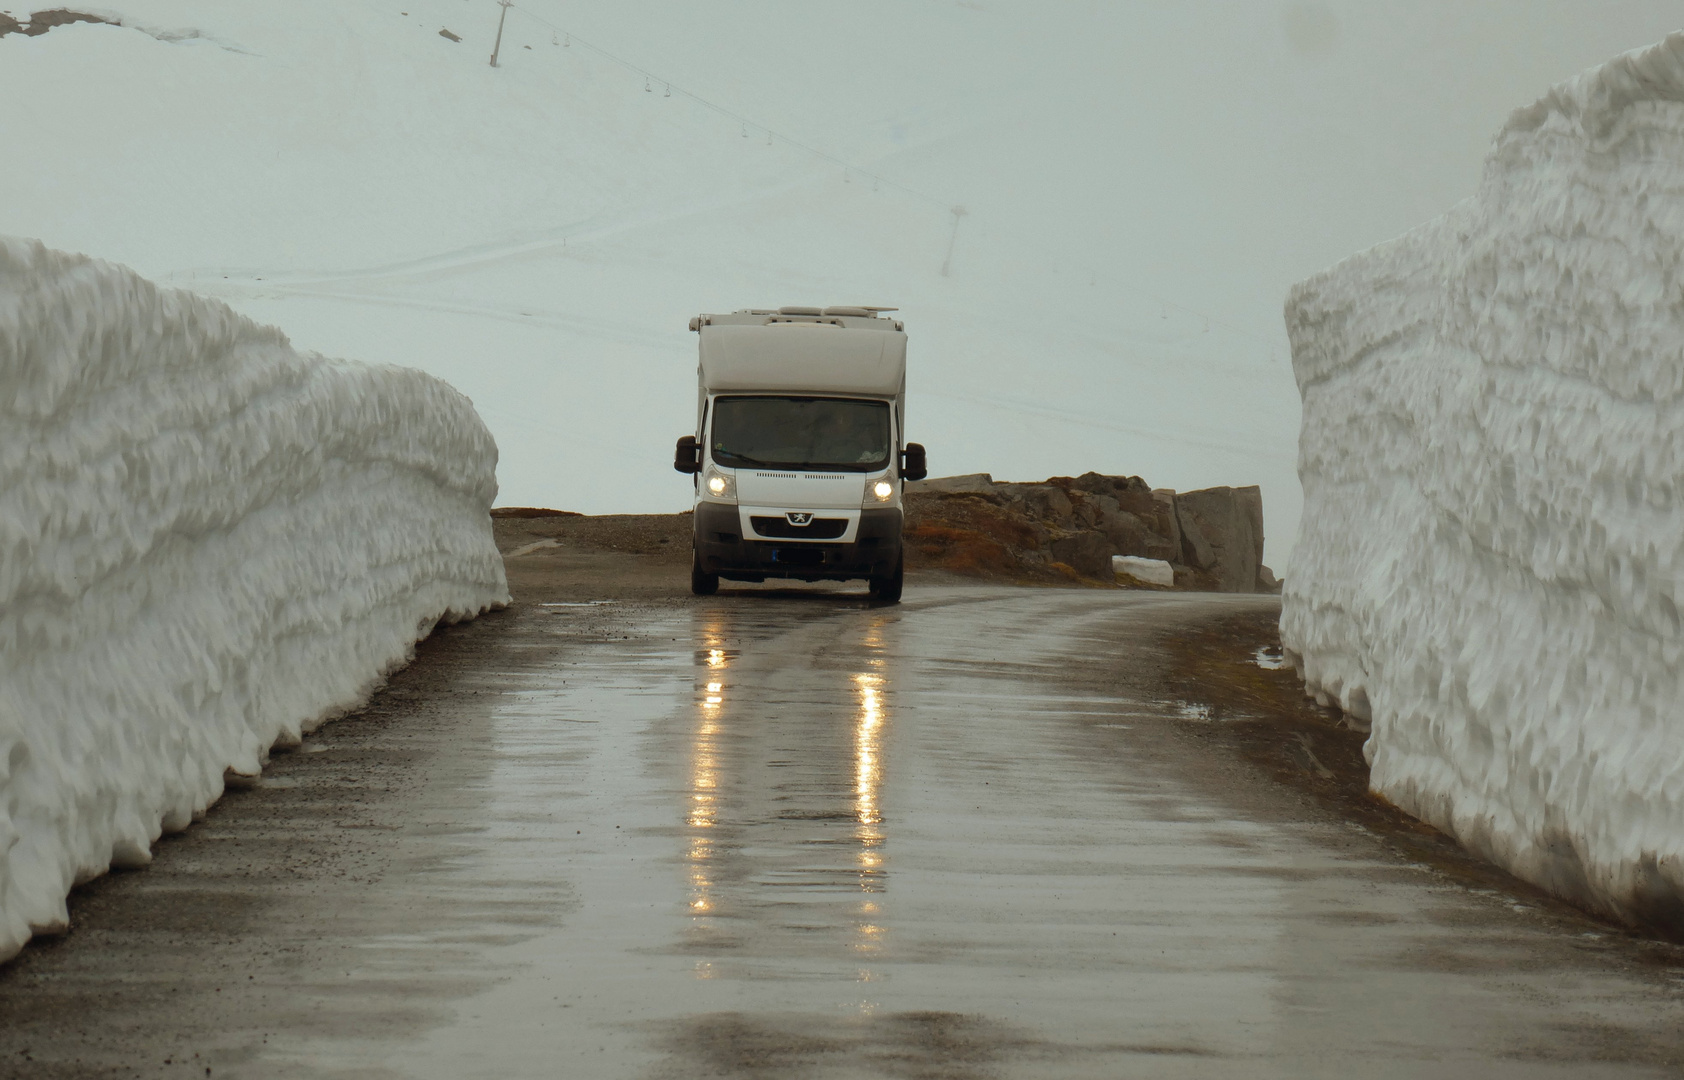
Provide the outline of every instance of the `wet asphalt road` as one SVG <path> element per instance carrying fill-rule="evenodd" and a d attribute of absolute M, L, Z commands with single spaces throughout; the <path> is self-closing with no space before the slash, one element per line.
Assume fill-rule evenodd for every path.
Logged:
<path fill-rule="evenodd" d="M 195 1075 L 409 1077 L 1568 1077 L 1677 1075 L 1684 1038 L 1684 970 L 1634 966 L 1595 929 L 1567 935 L 1516 900 L 1401 861 L 1376 838 L 1199 760 L 1167 731 L 1207 721 L 1195 703 L 1163 699 L 1153 641 L 1159 631 L 1274 598 L 972 587 L 911 589 L 899 608 L 842 595 L 732 594 L 681 604 L 531 604 L 451 632 L 420 663 L 455 667 L 446 685 L 396 683 L 374 732 L 353 719 L 324 728 L 303 753 L 277 757 L 267 788 L 232 798 L 141 873 L 115 876 L 81 907 L 77 934 L 27 957 L 0 981 L 3 1049 L 20 1073 L 85 1075 L 69 1065 L 70 1046 L 97 1075 Z M 232 870 L 330 832 L 360 846 L 279 883 L 260 874 L 239 903 Z M 416 739 L 400 769 L 359 773 L 356 754 Z"/>

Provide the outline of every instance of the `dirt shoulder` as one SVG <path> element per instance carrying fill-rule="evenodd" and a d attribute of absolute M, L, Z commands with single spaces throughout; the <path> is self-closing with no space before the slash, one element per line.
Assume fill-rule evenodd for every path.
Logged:
<path fill-rule="evenodd" d="M 504 557 L 511 593 L 517 602 L 563 602 L 595 599 L 676 598 L 688 595 L 691 548 L 691 517 L 688 513 L 668 515 L 611 515 L 589 516 L 551 511 L 505 512 L 493 514 L 495 540 Z"/>
<path fill-rule="evenodd" d="M 1308 697 L 1291 666 L 1274 666 L 1282 657 L 1277 607 L 1237 613 L 1168 635 L 1162 643 L 1168 657 L 1164 687 L 1166 695 L 1189 704 L 1198 717 L 1175 732 L 1177 738 L 1197 742 L 1206 754 L 1244 763 L 1246 770 L 1315 807 L 1378 837 L 1405 862 L 1428 866 L 1462 886 L 1505 896 L 1526 906 L 1563 933 L 1591 940 L 1618 939 L 1634 961 L 1671 969 L 1684 957 L 1679 946 L 1581 911 L 1466 851 L 1452 838 L 1413 817 L 1369 790 L 1369 767 L 1362 748 L 1369 735 L 1349 728 L 1338 709 L 1320 707 Z M 1611 947 L 1606 942 L 1585 948 Z"/>

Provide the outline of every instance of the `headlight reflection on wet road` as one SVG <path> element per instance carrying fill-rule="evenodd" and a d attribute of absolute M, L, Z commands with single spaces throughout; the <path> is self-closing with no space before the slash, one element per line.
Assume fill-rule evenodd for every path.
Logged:
<path fill-rule="evenodd" d="M 856 814 L 861 826 L 869 827 L 880 823 L 878 796 L 881 783 L 880 754 L 881 727 L 883 723 L 882 680 L 880 676 L 869 674 L 854 675 L 859 702 L 855 739 L 856 749 Z M 861 829 L 860 835 L 865 838 L 869 835 L 875 838 L 874 830 Z"/>
<path fill-rule="evenodd" d="M 879 672 L 883 669 L 881 622 L 872 620 L 862 640 L 867 656 L 867 666 L 878 670 L 852 675 L 857 701 L 854 737 L 855 765 L 855 831 L 861 891 L 872 895 L 885 890 L 883 847 L 886 837 L 882 828 L 883 748 L 886 720 L 885 695 L 888 681 Z M 876 953 L 883 947 L 886 930 L 876 919 L 881 906 L 871 898 L 860 903 L 855 929 L 854 951 L 867 954 Z M 860 973 L 868 981 L 873 977 L 869 971 Z"/>
<path fill-rule="evenodd" d="M 882 741 L 884 721 L 883 678 L 875 674 L 853 675 L 859 705 L 855 727 L 855 830 L 860 889 L 867 893 L 879 893 L 885 888 L 882 847 L 885 838 L 881 825 L 880 793 L 882 785 Z M 860 951 L 874 951 L 880 946 L 883 928 L 867 920 L 855 925 L 859 938 L 854 947 Z M 861 905 L 861 916 L 876 914 L 878 905 L 869 901 Z"/>
<path fill-rule="evenodd" d="M 852 656 L 846 666 L 827 662 L 822 648 L 805 663 L 784 663 L 775 648 L 751 663 L 737 649 L 772 630 L 762 622 L 739 628 L 732 611 L 698 612 L 694 628 L 692 694 L 685 713 L 683 845 L 679 850 L 685 875 L 686 948 L 706 952 L 713 958 L 695 967 L 696 978 L 739 977 L 798 940 L 810 943 L 819 932 L 856 964 L 881 962 L 888 944 L 885 790 L 892 677 L 883 619 L 870 619 L 833 645 Z M 849 978 L 875 982 L 882 973 L 849 967 Z"/>
<path fill-rule="evenodd" d="M 698 653 L 698 661 L 705 671 L 700 687 L 699 715 L 692 745 L 690 776 L 690 806 L 686 824 L 702 831 L 691 836 L 686 854 L 690 892 L 688 906 L 692 913 L 700 917 L 714 910 L 713 883 L 709 875 L 709 866 L 715 852 L 711 831 L 718 823 L 720 775 L 718 739 L 726 685 L 724 674 L 732 655 L 719 645 L 723 630 L 722 625 L 714 624 L 704 628 L 705 648 Z"/>

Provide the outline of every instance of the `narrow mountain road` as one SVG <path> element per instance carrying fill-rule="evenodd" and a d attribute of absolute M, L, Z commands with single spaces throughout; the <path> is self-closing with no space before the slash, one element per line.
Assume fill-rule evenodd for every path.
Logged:
<path fill-rule="evenodd" d="M 298 752 L 276 757 L 258 789 L 230 794 L 200 825 L 162 843 L 151 869 L 102 878 L 77 894 L 72 935 L 31 948 L 0 974 L 0 1074 L 25 1076 L 466 1077 L 1572 1077 L 1677 1075 L 1684 1060 L 1684 952 L 1541 910 L 1526 892 L 1477 887 L 1424 863 L 1176 732 L 1221 720 L 1165 690 L 1163 632 L 1274 605 L 1275 598 L 913 584 L 900 607 L 873 606 L 851 591 L 735 590 L 711 598 L 535 601 L 435 635 L 368 710 L 323 728 Z"/>

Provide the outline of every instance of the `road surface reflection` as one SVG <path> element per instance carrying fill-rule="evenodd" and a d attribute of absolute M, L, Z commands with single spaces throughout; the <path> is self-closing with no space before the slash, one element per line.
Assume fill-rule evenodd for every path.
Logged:
<path fill-rule="evenodd" d="M 856 961 L 880 952 L 888 935 L 882 898 L 887 888 L 887 837 L 884 792 L 892 716 L 892 664 L 884 633 L 892 617 L 879 615 L 837 624 L 838 638 L 820 653 L 804 656 L 742 642 L 766 642 L 766 607 L 754 612 L 708 609 L 694 618 L 695 701 L 688 745 L 683 857 L 690 921 L 687 948 L 733 959 L 776 954 L 784 941 L 807 951 L 828 937 L 827 954 Z M 712 958 L 695 965 L 697 978 L 718 978 L 722 971 Z M 851 967 L 832 976 L 871 981 L 873 973 Z M 803 612 L 793 610 L 778 617 L 800 620 Z"/>

